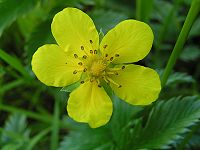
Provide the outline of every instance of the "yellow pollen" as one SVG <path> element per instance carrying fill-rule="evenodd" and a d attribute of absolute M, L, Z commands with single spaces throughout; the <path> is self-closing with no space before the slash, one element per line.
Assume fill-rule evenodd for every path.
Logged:
<path fill-rule="evenodd" d="M 106 64 L 99 60 L 100 61 L 97 61 L 93 62 L 91 66 L 90 71 L 93 76 L 98 76 L 102 74 L 100 73 L 103 73 L 106 68 Z"/>

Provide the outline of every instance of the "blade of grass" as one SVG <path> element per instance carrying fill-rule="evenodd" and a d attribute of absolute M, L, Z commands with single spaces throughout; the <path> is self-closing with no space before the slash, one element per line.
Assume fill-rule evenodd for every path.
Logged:
<path fill-rule="evenodd" d="M 9 83 L 3 85 L 0 90 L 0 93 L 3 93 L 16 87 L 20 86 L 26 82 L 24 79 L 18 79 L 16 80 L 15 80 Z"/>
<path fill-rule="evenodd" d="M 60 99 L 59 95 L 55 95 L 55 99 L 54 110 L 54 115 L 52 121 L 52 128 L 51 143 L 51 150 L 56 150 L 58 146 L 58 142 L 59 128 L 59 122 L 60 120 L 59 121 L 60 106 L 59 108 L 60 104 Z"/>
<path fill-rule="evenodd" d="M 152 13 L 153 7 L 153 0 L 147 0 L 149 1 L 143 0 L 136 0 L 136 19 L 142 21 L 143 21 L 147 23 L 148 23 Z"/>
<path fill-rule="evenodd" d="M 4 51 L 0 49 L 0 58 L 3 60 L 19 72 L 27 79 L 30 79 L 30 75 L 29 74 L 25 69 L 23 65 L 21 63 L 17 58 L 12 56 L 8 54 Z"/>
<path fill-rule="evenodd" d="M 169 59 L 166 67 L 162 76 L 162 80 L 161 81 L 162 87 L 164 87 L 173 68 L 176 62 L 176 61 L 180 54 L 187 39 L 188 35 L 195 20 L 200 10 L 200 0 L 193 0 L 188 14 L 186 18 L 185 22 L 179 36 L 174 48 Z"/>
<path fill-rule="evenodd" d="M 51 128 L 48 128 L 42 131 L 38 134 L 32 138 L 26 150 L 29 150 L 33 149 L 36 144 L 45 136 L 51 131 Z"/>
<path fill-rule="evenodd" d="M 142 13 L 141 15 L 142 12 L 141 11 L 142 7 L 141 9 L 142 5 L 142 1 L 140 0 L 136 0 L 136 18 L 137 20 L 141 20 L 142 16 Z"/>
<path fill-rule="evenodd" d="M 9 111 L 7 112 L 17 113 L 15 112 L 23 114 L 31 118 L 41 121 L 41 122 L 50 123 L 52 122 L 52 117 L 46 115 L 45 117 L 43 114 L 33 113 L 35 112 L 33 112 L 18 108 L 11 106 L 6 105 L 4 104 L 0 104 L 0 110 Z"/>

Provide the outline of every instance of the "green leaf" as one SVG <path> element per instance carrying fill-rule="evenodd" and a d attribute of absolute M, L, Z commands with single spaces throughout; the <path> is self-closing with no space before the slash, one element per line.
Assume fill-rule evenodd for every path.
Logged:
<path fill-rule="evenodd" d="M 73 130 L 67 135 L 66 136 L 62 142 L 61 142 L 59 150 L 63 150 L 67 149 L 74 150 L 104 150 L 117 149 L 124 150 L 124 146 L 127 141 L 128 141 L 127 132 L 128 127 L 132 124 L 134 117 L 142 108 L 140 107 L 136 107 L 128 104 L 116 97 L 113 97 L 114 110 L 113 115 L 109 123 L 106 125 L 99 128 L 93 129 L 84 124 L 81 124 L 71 120 L 68 120 L 68 124 L 70 123 Z"/>
<path fill-rule="evenodd" d="M 80 80 L 76 82 L 67 86 L 62 88 L 61 91 L 67 92 L 71 92 L 80 86 L 81 83 L 79 82 L 84 81 L 84 79 L 88 76 L 86 74 L 82 74 L 80 79 L 78 79 Z"/>
<path fill-rule="evenodd" d="M 194 37 L 195 36 L 199 36 L 200 30 L 200 24 L 199 26 L 200 22 L 200 18 L 199 18 L 195 21 L 194 25 L 193 25 L 190 33 L 189 36 Z"/>
<path fill-rule="evenodd" d="M 8 144 L 4 146 L 3 146 L 1 150 L 20 150 L 21 146 L 14 143 L 10 143 L 12 144 Z"/>
<path fill-rule="evenodd" d="M 192 137 L 189 142 L 188 144 L 188 148 L 189 147 L 192 149 L 200 149 L 200 142 L 199 144 L 200 138 L 200 128 Z"/>
<path fill-rule="evenodd" d="M 25 38 L 25 39 L 29 38 L 30 34 L 34 31 L 32 30 L 35 29 L 42 21 L 47 20 L 48 16 L 49 18 L 49 14 L 50 14 L 48 9 L 42 8 L 45 6 L 42 6 L 42 2 L 41 0 L 40 4 L 36 5 L 37 6 L 33 8 L 29 13 L 24 16 L 24 15 L 18 18 L 17 20 L 17 24 L 22 34 Z M 48 4 L 50 4 L 49 2 Z"/>
<path fill-rule="evenodd" d="M 32 138 L 29 143 L 26 150 L 30 150 L 33 149 L 33 148 L 43 137 L 44 139 L 44 135 L 45 136 L 49 133 L 51 128 L 46 128 L 48 129 L 43 130 Z"/>
<path fill-rule="evenodd" d="M 21 0 L 20 2 L 16 0 L 2 0 L 4 1 L 0 1 L 0 37 L 2 34 L 4 29 L 13 23 L 18 17 L 23 15 L 27 13 L 28 11 L 34 7 L 37 1 L 38 0 Z"/>
<path fill-rule="evenodd" d="M 77 131 L 72 132 L 63 139 L 65 140 L 62 141 L 60 146 L 58 150 L 64 150 L 68 149 L 73 150 L 107 150 L 112 148 L 112 144 L 110 139 L 107 134 L 109 131 L 108 129 L 104 128 L 92 129 L 87 126 L 83 126 L 78 128 L 80 129 Z"/>
<path fill-rule="evenodd" d="M 192 76 L 188 75 L 189 74 L 178 72 L 176 72 L 172 74 L 168 77 L 170 78 L 168 79 L 166 84 L 167 86 L 179 83 L 191 83 L 195 81 Z"/>
<path fill-rule="evenodd" d="M 74 83 L 68 86 L 62 88 L 61 91 L 66 92 L 71 92 L 79 86 L 80 86 L 80 82 L 75 82 L 77 83 Z"/>
<path fill-rule="evenodd" d="M 37 49 L 41 46 L 45 44 L 54 44 L 55 42 L 55 41 L 51 33 L 51 20 L 44 20 L 46 21 L 42 22 L 36 27 L 35 28 L 31 34 L 29 39 L 28 39 L 26 43 L 25 48 L 28 58 L 28 63 L 30 63 L 32 56 Z"/>
<path fill-rule="evenodd" d="M 106 33 L 112 28 L 120 22 L 128 18 L 127 16 L 121 13 L 116 12 L 112 11 L 106 11 L 102 9 L 103 10 L 96 10 L 91 12 L 91 14 L 89 14 L 94 21 L 95 25 L 96 25 L 97 29 L 98 30 L 102 29 L 103 33 Z"/>
<path fill-rule="evenodd" d="M 101 27 L 99 34 L 99 38 L 100 42 L 101 42 L 105 34 L 104 33 Z"/>
<path fill-rule="evenodd" d="M 199 47 L 198 47 L 194 45 L 190 46 L 189 46 L 184 49 L 180 56 L 180 57 L 182 60 L 187 62 L 188 61 L 192 61 L 193 59 L 193 61 L 200 57 L 200 51 Z"/>
<path fill-rule="evenodd" d="M 26 147 L 29 140 L 30 132 L 31 131 L 27 128 L 26 117 L 23 115 L 18 114 L 14 114 L 10 116 L 6 122 L 5 126 L 2 132 L 1 140 L 3 144 L 4 145 L 6 145 L 1 149 L 8 149 L 8 147 L 12 147 L 12 149 L 21 150 L 19 149 L 24 149 L 24 147 Z"/>
<path fill-rule="evenodd" d="M 11 66 L 22 74 L 25 78 L 29 79 L 30 77 L 29 73 L 25 70 L 25 68 L 22 64 L 19 59 L 10 55 L 4 51 L 0 49 L 0 58 L 10 65 Z"/>
<path fill-rule="evenodd" d="M 163 101 L 158 101 L 157 103 L 151 112 L 150 116 L 145 126 L 140 130 L 139 135 L 136 136 L 132 139 L 133 143 L 132 142 L 133 149 L 169 149 L 169 145 L 174 143 L 176 140 L 181 139 L 182 134 L 187 132 L 190 130 L 187 128 L 199 121 L 200 111 L 200 99 L 194 96 L 190 96 L 192 97 L 188 97 L 180 98 L 180 97 L 169 99 L 171 100 Z"/>

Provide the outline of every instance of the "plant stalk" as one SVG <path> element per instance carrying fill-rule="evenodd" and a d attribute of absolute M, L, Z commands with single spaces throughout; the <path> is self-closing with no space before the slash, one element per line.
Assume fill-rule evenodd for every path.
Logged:
<path fill-rule="evenodd" d="M 161 83 L 162 87 L 164 87 L 173 68 L 176 62 L 176 61 L 180 54 L 187 39 L 189 33 L 193 24 L 195 21 L 200 10 L 200 0 L 193 0 L 188 14 L 186 18 L 185 22 L 179 36 L 174 48 L 171 55 L 169 59 L 166 67 L 162 76 Z"/>

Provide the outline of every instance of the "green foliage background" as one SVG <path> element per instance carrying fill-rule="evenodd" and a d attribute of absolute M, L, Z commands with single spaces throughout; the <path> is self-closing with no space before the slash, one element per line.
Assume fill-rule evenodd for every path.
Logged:
<path fill-rule="evenodd" d="M 31 70 L 30 62 L 33 54 L 41 45 L 55 42 L 50 29 L 51 22 L 54 15 L 66 7 L 76 7 L 86 12 L 94 21 L 98 31 L 105 33 L 121 21 L 126 19 L 131 18 L 143 21 L 149 24 L 152 28 L 154 32 L 155 38 L 151 53 L 142 61 L 137 63 L 156 69 L 162 77 L 162 74 L 182 27 L 191 4 L 192 0 L 138 0 L 134 1 L 130 0 L 0 0 L 0 116 L 0 149 L 5 150 L 67 150 L 125 150 L 148 149 L 200 149 L 200 71 L 200 17 L 197 18 L 190 32 L 188 39 L 176 64 L 173 71 L 161 93 L 159 100 L 150 106 L 142 107 L 131 106 L 125 103 L 113 95 L 114 112 L 110 122 L 105 126 L 95 129 L 91 129 L 87 125 L 75 122 L 67 116 L 66 105 L 69 92 L 74 87 L 69 87 L 62 89 L 63 90 L 45 86 L 38 81 Z"/>

